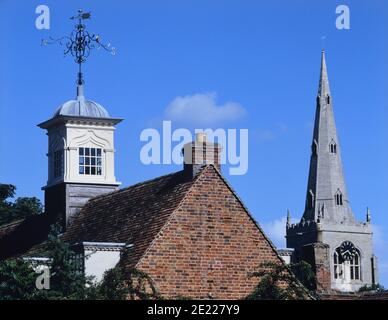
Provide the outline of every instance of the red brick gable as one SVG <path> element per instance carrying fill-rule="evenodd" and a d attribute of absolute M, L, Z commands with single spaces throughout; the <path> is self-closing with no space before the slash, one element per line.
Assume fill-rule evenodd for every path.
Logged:
<path fill-rule="evenodd" d="M 272 244 L 246 209 L 240 200 L 214 166 L 208 165 L 199 175 L 179 205 L 136 265 L 137 268 L 146 272 L 152 277 L 162 296 L 167 297 L 176 297 L 181 296 L 202 299 L 212 298 L 219 299 L 237 299 L 242 298 L 249 294 L 257 283 L 257 279 L 248 279 L 248 273 L 258 268 L 261 263 L 270 261 L 283 263 Z"/>
<path fill-rule="evenodd" d="M 133 245 L 128 257 L 131 266 L 135 265 L 166 222 L 174 210 L 179 204 L 195 180 L 188 180 L 183 171 L 181 171 L 151 180 L 139 183 L 135 185 L 104 195 L 89 200 L 62 237 L 63 240 L 72 244 L 85 241 L 96 242 L 119 242 Z"/>

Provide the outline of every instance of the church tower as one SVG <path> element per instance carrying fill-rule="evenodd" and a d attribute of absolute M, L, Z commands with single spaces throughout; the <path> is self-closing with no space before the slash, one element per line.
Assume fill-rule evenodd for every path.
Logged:
<path fill-rule="evenodd" d="M 61 222 L 64 229 L 68 226 L 74 216 L 90 198 L 109 192 L 115 191 L 121 183 L 116 181 L 114 166 L 114 135 L 115 127 L 122 119 L 112 118 L 104 107 L 93 101 L 86 99 L 84 92 L 84 84 L 82 66 L 89 54 L 91 49 L 101 47 L 111 52 L 109 47 L 101 44 L 99 36 L 88 34 L 83 20 L 90 19 L 90 14 L 79 10 L 78 15 L 71 18 L 79 21 L 72 33 L 65 54 L 69 52 L 73 55 L 79 68 L 77 82 L 76 98 L 61 105 L 50 119 L 37 125 L 41 128 L 47 130 L 48 140 L 48 178 L 46 186 L 42 188 L 45 193 L 45 212 Z"/>
<path fill-rule="evenodd" d="M 345 181 L 341 157 L 341 151 L 333 111 L 332 97 L 330 91 L 324 50 L 322 53 L 319 85 L 316 103 L 316 112 L 311 151 L 310 165 L 306 196 L 305 209 L 300 222 L 292 225 L 288 217 L 286 229 L 287 248 L 294 248 L 293 262 L 304 260 L 312 265 L 316 273 L 318 290 L 337 290 L 347 292 L 357 291 L 360 287 L 377 283 L 377 262 L 373 252 L 371 222 L 370 214 L 368 209 L 366 222 L 357 222 L 351 209 Z"/>

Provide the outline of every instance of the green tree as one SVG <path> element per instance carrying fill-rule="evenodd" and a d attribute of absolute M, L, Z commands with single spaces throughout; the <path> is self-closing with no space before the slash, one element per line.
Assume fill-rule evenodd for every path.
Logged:
<path fill-rule="evenodd" d="M 293 269 L 301 271 L 303 268 L 307 268 L 305 264 L 302 266 L 295 264 L 289 267 L 284 264 L 275 263 L 271 262 L 267 262 L 260 265 L 259 269 L 260 270 L 249 275 L 251 277 L 259 278 L 259 282 L 251 294 L 245 298 L 249 300 L 302 300 L 312 298 L 311 294 L 295 276 L 291 271 Z"/>
<path fill-rule="evenodd" d="M 75 258 L 75 253 L 71 250 L 67 244 L 60 240 L 58 236 L 58 227 L 52 229 L 45 246 L 44 253 L 38 255 L 48 258 L 47 261 L 41 261 L 37 262 L 33 260 L 19 258 L 6 260 L 0 263 L 0 299 L 5 300 L 11 300 L 20 299 L 24 300 L 31 299 L 88 299 L 94 295 L 95 289 L 92 279 L 84 276 L 83 272 L 79 272 L 79 267 Z M 50 289 L 36 289 L 36 280 L 39 274 L 34 271 L 38 264 L 47 266 L 50 271 Z"/>
<path fill-rule="evenodd" d="M 382 285 L 378 284 L 373 284 L 371 285 L 364 285 L 364 286 L 360 288 L 358 292 L 373 292 L 380 293 L 388 291 Z"/>
<path fill-rule="evenodd" d="M 0 184 L 0 226 L 6 224 L 10 223 L 14 221 L 26 218 L 33 215 L 40 214 L 43 212 L 43 207 L 41 202 L 38 198 L 34 197 L 18 197 L 13 203 L 7 200 L 15 196 L 16 188 L 14 185 L 8 184 Z"/>
<path fill-rule="evenodd" d="M 86 277 L 81 269 L 80 260 L 76 258 L 76 253 L 72 251 L 68 244 L 62 241 L 58 235 L 59 227 L 53 227 L 45 244 L 43 245 L 40 253 L 36 252 L 36 256 L 48 258 L 46 260 L 37 262 L 32 259 L 10 259 L 0 262 L 0 300 L 27 300 L 32 299 L 63 300 L 74 299 L 78 300 L 89 299 L 114 300 L 137 299 L 162 299 L 156 288 L 151 278 L 145 273 L 136 269 L 126 270 L 126 268 L 119 263 L 116 267 L 105 272 L 103 279 L 100 283 L 94 282 L 92 277 Z M 50 272 L 50 289 L 36 289 L 36 280 L 40 273 L 35 272 L 37 265 L 43 265 L 48 267 Z M 121 255 L 125 257 L 125 252 Z"/>
<path fill-rule="evenodd" d="M 37 275 L 31 266 L 30 263 L 26 263 L 23 259 L 12 259 L 0 262 L 0 300 L 17 300 L 32 299 L 36 293 L 35 282 Z"/>
<path fill-rule="evenodd" d="M 10 223 L 14 221 L 26 218 L 30 216 L 43 213 L 43 208 L 42 204 L 38 198 L 34 197 L 19 197 L 13 202 L 8 201 L 9 198 L 13 198 L 15 196 L 16 188 L 13 184 L 0 184 L 0 226 Z"/>
<path fill-rule="evenodd" d="M 310 264 L 304 261 L 294 264 L 290 264 L 290 268 L 293 273 L 296 277 L 305 287 L 306 288 L 312 292 L 316 289 L 316 277 Z"/>
<path fill-rule="evenodd" d="M 96 294 L 95 298 L 99 299 L 116 300 L 125 300 L 130 299 L 151 300 L 162 299 L 162 298 L 155 286 L 153 281 L 148 274 L 135 268 L 127 270 L 120 262 L 117 266 L 105 272 L 103 279 L 96 287 Z M 124 250 L 121 256 L 121 261 L 125 261 L 128 251 Z"/>
<path fill-rule="evenodd" d="M 11 198 L 13 198 L 15 194 L 16 188 L 14 185 L 8 184 L 0 184 L 0 203 L 6 203 L 6 199 Z"/>

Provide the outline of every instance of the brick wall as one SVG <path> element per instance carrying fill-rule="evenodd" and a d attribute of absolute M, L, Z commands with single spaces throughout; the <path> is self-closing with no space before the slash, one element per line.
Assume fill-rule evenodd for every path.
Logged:
<path fill-rule="evenodd" d="M 138 264 L 137 268 L 146 272 L 152 277 L 161 294 L 165 297 L 186 297 L 202 299 L 237 299 L 242 298 L 249 294 L 257 283 L 257 279 L 251 279 L 247 277 L 248 272 L 254 271 L 262 262 L 273 261 L 281 261 L 266 239 L 228 187 L 219 176 L 213 167 L 209 165 L 200 176 L 181 205 L 172 216 Z"/>

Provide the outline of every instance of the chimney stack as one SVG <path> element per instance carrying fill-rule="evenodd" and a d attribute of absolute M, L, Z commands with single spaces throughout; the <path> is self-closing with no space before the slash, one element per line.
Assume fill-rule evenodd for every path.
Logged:
<path fill-rule="evenodd" d="M 213 164 L 220 172 L 221 168 L 220 157 L 222 149 L 218 143 L 207 142 L 207 138 L 206 133 L 200 132 L 202 133 L 196 133 L 196 137 L 195 141 L 186 144 L 183 149 L 184 161 L 184 171 L 193 179 L 201 169 L 203 167 L 209 164 Z"/>

